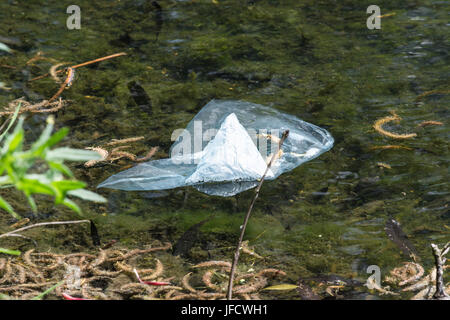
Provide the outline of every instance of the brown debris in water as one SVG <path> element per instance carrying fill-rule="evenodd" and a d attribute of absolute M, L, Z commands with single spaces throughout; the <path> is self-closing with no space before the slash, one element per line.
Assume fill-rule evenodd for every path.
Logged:
<path fill-rule="evenodd" d="M 54 81 L 59 84 L 61 84 L 63 81 L 64 80 L 59 77 L 58 77 L 57 73 L 61 72 L 56 70 L 60 67 L 69 63 L 63 62 L 61 63 L 59 63 L 52 65 L 49 71 L 49 73 Z"/>
<path fill-rule="evenodd" d="M 0 293 L 5 293 L 14 298 L 22 298 L 23 294 L 33 293 L 39 294 L 36 289 L 44 290 L 55 284 L 62 279 L 66 280 L 64 284 L 54 290 L 57 295 L 64 293 L 88 299 L 118 299 L 123 298 L 115 292 L 103 291 L 102 286 L 96 286 L 94 282 L 113 282 L 124 270 L 116 267 L 118 263 L 126 264 L 130 263 L 128 260 L 150 253 L 158 251 L 166 251 L 172 247 L 169 243 L 162 246 L 146 249 L 137 249 L 133 250 L 117 249 L 100 250 L 96 255 L 82 252 L 67 254 L 59 254 L 48 252 L 34 252 L 34 248 L 24 253 L 22 257 L 16 258 L 0 259 Z M 137 269 L 141 274 L 152 273 L 146 278 L 159 278 L 164 270 L 161 262 L 156 258 L 156 266 L 152 269 Z M 133 276 L 132 281 L 136 280 Z M 73 276 L 77 274 L 78 278 Z"/>
<path fill-rule="evenodd" d="M 436 267 L 433 267 L 429 273 L 425 276 L 424 268 L 420 264 L 413 262 L 404 262 L 403 266 L 395 268 L 390 271 L 390 275 L 386 276 L 384 280 L 387 283 L 401 287 L 401 292 L 417 292 L 410 300 L 415 300 L 432 299 L 434 294 L 436 291 Z M 392 295 L 399 295 L 399 293 L 391 291 L 389 287 L 382 287 L 372 283 L 374 289 L 381 294 Z M 445 291 L 450 295 L 450 284 L 447 284 Z M 442 269 L 449 269 L 450 265 L 445 265 Z"/>
<path fill-rule="evenodd" d="M 97 160 L 92 160 L 85 162 L 84 166 L 87 168 L 93 167 L 96 164 L 109 161 L 111 163 L 120 159 L 124 158 L 134 162 L 143 162 L 148 160 L 152 158 L 159 148 L 160 147 L 153 147 L 147 152 L 145 156 L 140 157 L 130 152 L 123 151 L 123 149 L 129 148 L 129 145 L 119 146 L 108 150 L 105 148 L 122 144 L 135 142 L 145 139 L 141 136 L 139 137 L 133 137 L 122 139 L 114 139 L 107 143 L 102 146 L 93 147 L 89 147 L 85 148 L 97 152 L 102 158 Z"/>
<path fill-rule="evenodd" d="M 443 122 L 430 120 L 428 121 L 424 121 L 417 125 L 420 127 L 422 127 L 434 125 L 441 126 L 445 124 L 441 123 Z"/>
<path fill-rule="evenodd" d="M 401 134 L 395 133 L 385 130 L 382 126 L 387 123 L 390 122 L 394 121 L 398 123 L 401 119 L 393 110 L 392 112 L 392 116 L 389 116 L 376 120 L 373 126 L 374 129 L 381 134 L 388 137 L 395 139 L 408 139 L 416 137 L 417 135 L 416 133 L 406 134 Z"/>
<path fill-rule="evenodd" d="M 27 251 L 20 257 L 0 258 L 0 292 L 7 295 L 13 299 L 30 299 L 64 279 L 65 282 L 48 295 L 62 299 L 63 293 L 73 297 L 85 299 L 115 300 L 130 299 L 153 300 L 157 299 L 176 300 L 191 299 L 206 300 L 225 299 L 228 280 L 228 275 L 231 265 L 229 261 L 206 261 L 193 266 L 197 280 L 196 285 L 191 284 L 193 272 L 189 272 L 179 280 L 164 275 L 166 269 L 161 261 L 155 258 L 151 268 L 136 268 L 134 260 L 145 255 L 146 257 L 153 252 L 161 252 L 171 249 L 171 244 L 167 243 L 156 247 L 144 249 L 131 249 L 118 248 L 100 249 L 95 253 L 80 252 L 68 254 L 60 254 L 49 252 L 37 252 L 33 249 Z M 260 299 L 259 292 L 266 287 L 271 278 L 287 275 L 279 269 L 268 268 L 257 271 L 238 272 L 236 279 L 237 284 L 233 291 L 237 299 L 251 300 Z M 133 271 L 135 267 L 144 282 L 150 280 L 159 285 L 151 285 L 139 282 Z"/>
<path fill-rule="evenodd" d="M 415 101 L 419 101 L 423 98 L 429 95 L 436 94 L 449 94 L 450 92 L 450 90 L 430 90 L 432 91 L 427 91 L 416 97 Z"/>
<path fill-rule="evenodd" d="M 146 137 L 142 136 L 137 136 L 139 137 L 133 137 L 122 139 L 113 139 L 108 143 L 105 144 L 105 146 L 112 146 L 114 145 L 128 143 L 142 140 Z"/>
<path fill-rule="evenodd" d="M 400 286 L 403 286 L 410 283 L 417 282 L 424 274 L 424 270 L 422 266 L 417 263 L 411 262 L 405 262 L 402 267 L 398 267 L 390 271 L 390 276 L 386 276 L 385 281 L 390 283 L 397 284 Z"/>
<path fill-rule="evenodd" d="M 377 162 L 377 166 L 381 168 L 389 169 L 393 169 L 392 168 L 389 164 L 381 162 Z"/>
<path fill-rule="evenodd" d="M 19 111 L 19 115 L 25 112 L 40 113 L 46 113 L 55 112 L 67 105 L 67 101 L 60 98 L 56 101 L 43 100 L 43 101 L 33 104 L 25 100 L 23 96 L 20 98 L 12 101 L 8 105 L 4 110 L 0 112 L 0 116 L 6 115 L 10 115 L 14 114 L 16 109 L 19 104 L 21 104 L 21 107 Z"/>
<path fill-rule="evenodd" d="M 35 63 L 34 62 L 41 60 L 49 61 L 53 63 L 56 61 L 55 59 L 51 58 L 45 57 L 43 52 L 42 51 L 38 51 L 35 56 L 30 59 L 26 62 L 26 65 L 30 65 Z"/>
<path fill-rule="evenodd" d="M 369 149 L 373 150 L 382 149 L 380 150 L 395 149 L 400 149 L 409 150 L 413 150 L 412 148 L 399 145 L 385 145 L 381 146 L 373 146 Z"/>

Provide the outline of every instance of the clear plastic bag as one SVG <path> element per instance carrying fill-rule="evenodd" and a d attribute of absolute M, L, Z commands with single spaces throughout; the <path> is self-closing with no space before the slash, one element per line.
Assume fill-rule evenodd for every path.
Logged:
<path fill-rule="evenodd" d="M 264 179 L 273 180 L 283 173 L 289 171 L 329 150 L 332 146 L 334 141 L 332 137 L 326 130 L 301 120 L 294 116 L 282 113 L 270 107 L 243 101 L 212 100 L 190 121 L 186 128 L 177 132 L 179 136 L 171 148 L 171 158 L 151 161 L 141 164 L 112 176 L 103 182 L 98 187 L 126 190 L 160 190 L 188 186 L 192 186 L 200 191 L 211 195 L 230 196 L 255 187 L 262 176 L 271 157 L 276 152 L 277 157 Z M 284 130 L 289 130 L 289 135 L 279 151 L 278 142 Z"/>

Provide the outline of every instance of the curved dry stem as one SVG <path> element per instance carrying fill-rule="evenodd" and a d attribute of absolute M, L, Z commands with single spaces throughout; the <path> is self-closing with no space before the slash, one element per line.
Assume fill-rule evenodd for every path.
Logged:
<path fill-rule="evenodd" d="M 387 123 L 390 122 L 394 121 L 399 122 L 401 119 L 394 111 L 392 116 L 389 116 L 376 120 L 373 126 L 374 129 L 381 134 L 388 137 L 395 139 L 408 139 L 416 137 L 417 135 L 416 133 L 406 134 L 401 134 L 395 133 L 385 130 L 382 126 Z"/>

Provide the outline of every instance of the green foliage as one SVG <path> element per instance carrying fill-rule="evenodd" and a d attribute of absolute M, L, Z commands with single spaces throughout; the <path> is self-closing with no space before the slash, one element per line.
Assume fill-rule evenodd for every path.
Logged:
<path fill-rule="evenodd" d="M 21 103 L 19 103 L 8 125 L 8 126 L 4 132 L 0 135 L 0 142 L 1 142 L 16 120 L 19 113 L 21 107 Z"/>
<path fill-rule="evenodd" d="M 6 254 L 19 256 L 21 253 L 20 251 L 16 250 L 14 250 L 3 248 L 0 247 L 0 253 L 2 253 Z"/>
<path fill-rule="evenodd" d="M 62 204 L 70 208 L 81 215 L 81 211 L 77 204 L 67 197 L 72 196 L 91 201 L 100 202 L 107 202 L 103 197 L 93 192 L 83 189 L 86 184 L 73 178 L 73 174 L 68 167 L 64 165 L 63 160 L 84 161 L 97 159 L 101 158 L 97 153 L 92 151 L 67 148 L 60 148 L 50 149 L 67 135 L 69 128 L 63 128 L 52 135 L 54 119 L 50 116 L 47 121 L 47 125 L 39 138 L 31 146 L 28 150 L 23 150 L 24 139 L 23 118 L 19 118 L 18 123 L 12 133 L 2 134 L 0 138 L 0 143 L 4 140 L 0 148 L 0 188 L 13 187 L 23 192 L 27 198 L 28 202 L 34 213 L 38 210 L 32 194 L 44 194 L 54 197 L 55 205 Z M 0 206 L 16 218 L 20 219 L 19 215 L 14 211 L 10 204 L 0 197 Z M 32 173 L 29 171 L 37 167 L 40 173 Z"/>
<path fill-rule="evenodd" d="M 32 298 L 31 300 L 42 300 L 45 296 L 53 291 L 58 287 L 62 285 L 65 281 L 64 279 L 53 286 L 46 290 L 40 294 Z"/>
<path fill-rule="evenodd" d="M 280 285 L 276 285 L 264 288 L 263 290 L 274 290 L 279 291 L 292 290 L 298 288 L 298 286 L 293 284 L 278 284 Z"/>
<path fill-rule="evenodd" d="M 2 294 L 0 292 L 0 300 L 11 300 L 11 299 L 8 295 Z"/>

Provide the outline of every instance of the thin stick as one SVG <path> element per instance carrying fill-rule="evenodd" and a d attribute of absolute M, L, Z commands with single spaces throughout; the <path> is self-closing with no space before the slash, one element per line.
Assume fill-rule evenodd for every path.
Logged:
<path fill-rule="evenodd" d="M 251 203 L 247 213 L 245 217 L 244 222 L 241 228 L 241 231 L 238 243 L 235 252 L 231 269 L 229 279 L 227 294 L 227 299 L 230 300 L 232 299 L 232 293 L 234 276 L 239 257 L 240 253 L 240 248 L 242 244 L 243 239 L 247 224 L 252 211 L 254 205 L 259 195 L 259 192 L 264 181 L 266 175 L 270 168 L 278 153 L 276 151 L 273 155 L 270 161 L 267 166 L 265 171 L 255 191 L 255 195 Z M 282 145 L 289 134 L 289 130 L 283 131 L 283 133 L 281 138 L 279 142 L 279 151 Z"/>
<path fill-rule="evenodd" d="M 95 63 L 113 58 L 120 56 L 127 55 L 127 53 L 123 52 L 119 52 L 121 53 L 118 53 L 107 56 L 93 60 L 76 65 L 69 67 L 73 69 L 74 69 L 88 65 Z M 29 81 L 33 81 L 41 79 L 46 77 L 50 75 L 50 73 L 47 73 L 40 76 L 34 78 Z M 64 71 L 64 69 L 59 69 L 61 70 L 58 70 L 54 73 L 56 74 L 60 73 Z"/>
<path fill-rule="evenodd" d="M 50 75 L 50 73 L 47 73 L 36 77 L 29 80 L 30 82 L 33 81 L 39 80 L 44 78 Z M 58 70 L 58 71 L 55 72 L 58 73 L 62 70 Z"/>
<path fill-rule="evenodd" d="M 446 261 L 445 255 L 450 251 L 450 242 L 444 246 L 442 250 L 435 244 L 431 244 L 433 254 L 435 259 L 436 271 L 436 291 L 432 298 L 439 300 L 450 300 L 450 296 L 445 292 L 445 288 L 443 276 L 443 272 Z"/>
<path fill-rule="evenodd" d="M 39 223 L 23 227 L 6 233 L 0 235 L 0 238 L 4 237 L 11 236 L 11 234 L 15 234 L 18 232 L 20 232 L 28 229 L 42 226 L 53 225 L 71 224 L 86 223 L 91 223 L 90 220 L 76 220 L 74 221 L 65 221 L 49 222 Z"/>
<path fill-rule="evenodd" d="M 67 76 L 64 82 L 61 86 L 59 90 L 55 93 L 53 97 L 50 98 L 47 104 L 47 105 L 61 95 L 61 94 L 67 86 L 69 86 L 72 81 L 74 76 L 74 72 L 72 67 L 67 68 L 68 71 Z"/>
<path fill-rule="evenodd" d="M 119 52 L 121 53 L 118 53 L 107 56 L 93 60 L 86 62 L 73 66 L 70 67 L 73 69 L 74 69 L 98 62 L 113 58 L 120 56 L 127 55 L 127 53 L 123 52 Z"/>

